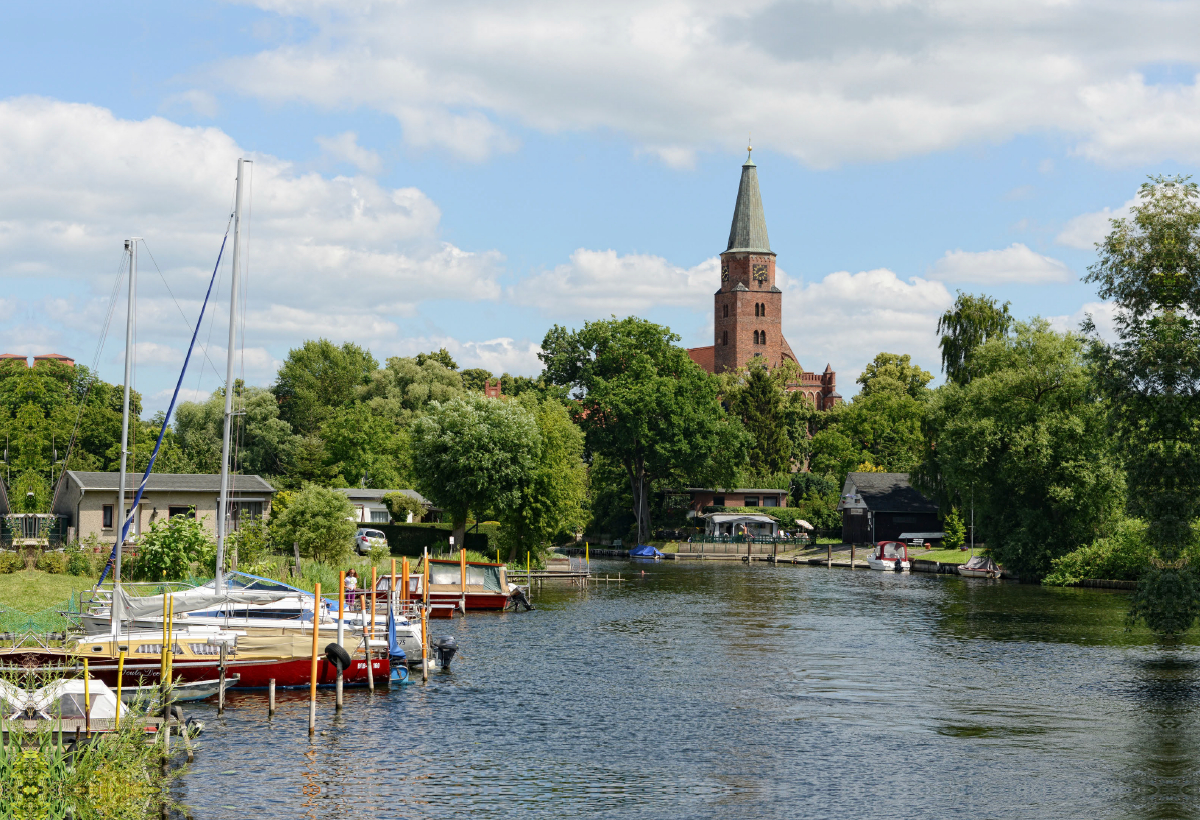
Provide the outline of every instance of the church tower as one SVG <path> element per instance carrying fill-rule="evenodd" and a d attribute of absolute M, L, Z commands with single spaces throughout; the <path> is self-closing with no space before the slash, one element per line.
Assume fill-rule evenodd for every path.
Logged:
<path fill-rule="evenodd" d="M 743 166 L 727 247 L 721 255 L 721 288 L 714 294 L 714 345 L 687 349 L 688 355 L 697 365 L 713 374 L 744 367 L 758 356 L 773 368 L 786 361 L 798 362 L 782 332 L 782 292 L 776 285 L 776 255 L 770 248 L 755 164 L 749 156 Z M 796 381 L 788 384 L 786 389 L 803 393 L 817 409 L 829 409 L 843 400 L 836 389 L 836 374 L 828 364 L 823 373 L 801 371 Z"/>
<path fill-rule="evenodd" d="M 781 332 L 782 291 L 775 285 L 776 255 L 770 248 L 755 164 L 749 155 L 743 166 L 727 248 L 721 255 L 721 285 L 714 297 L 715 310 L 714 333 L 714 371 L 721 372 L 745 366 L 756 356 L 761 356 L 771 368 L 778 366 L 784 358 L 795 360 Z"/>

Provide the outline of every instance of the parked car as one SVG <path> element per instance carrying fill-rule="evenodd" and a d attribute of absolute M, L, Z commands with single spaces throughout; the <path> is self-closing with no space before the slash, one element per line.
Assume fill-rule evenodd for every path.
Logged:
<path fill-rule="evenodd" d="M 361 555 L 367 555 L 373 547 L 387 547 L 387 542 L 385 534 L 378 530 L 363 528 L 357 530 L 355 538 L 355 548 L 357 553 Z"/>

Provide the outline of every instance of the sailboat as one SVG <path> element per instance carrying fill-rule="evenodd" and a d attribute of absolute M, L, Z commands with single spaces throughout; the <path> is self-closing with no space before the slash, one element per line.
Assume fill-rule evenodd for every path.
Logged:
<path fill-rule="evenodd" d="M 223 562 L 230 526 L 230 453 L 234 419 L 233 400 L 236 353 L 244 171 L 250 161 L 239 157 L 234 208 L 164 423 L 129 510 L 125 510 L 110 562 L 113 572 L 113 589 L 106 606 L 94 607 L 89 616 L 94 631 L 96 617 L 108 614 L 108 642 L 84 637 L 72 649 L 94 659 L 115 659 L 120 646 L 128 646 L 132 652 L 140 652 L 157 637 L 159 649 L 166 655 L 189 655 L 196 646 L 207 646 L 213 629 L 221 624 L 197 623 L 193 633 L 190 626 L 181 628 L 170 614 L 173 599 L 189 599 L 185 605 L 226 611 L 269 603 L 286 598 L 313 598 L 308 622 L 291 625 L 278 622 L 264 625 L 266 634 L 247 625 L 232 633 L 233 641 L 224 641 L 237 656 L 239 641 L 246 648 L 241 659 L 235 657 L 228 666 L 242 666 L 240 686 L 255 686 L 271 677 L 282 685 L 307 685 L 313 629 L 320 629 L 322 618 L 314 595 L 290 588 L 285 592 L 246 588 L 246 584 L 228 585 Z M 220 486 L 217 526 L 215 577 L 210 585 L 163 597 L 162 603 L 138 599 L 135 605 L 122 588 L 122 552 L 180 392 L 181 387 L 212 292 L 230 230 L 233 234 L 232 267 Z M 127 480 L 128 435 L 133 344 L 133 320 L 136 296 L 137 238 L 125 242 L 129 257 L 129 274 L 119 491 L 123 510 Z M 386 656 L 367 660 L 351 664 L 342 678 L 350 685 L 373 674 L 387 680 L 390 665 Z M 183 659 L 174 669 L 182 675 L 208 674 L 214 662 L 211 651 L 200 650 L 194 663 Z M 337 676 L 331 662 L 321 659 L 317 673 L 322 684 Z M 168 623 L 139 633 L 147 618 Z M 338 623 L 338 644 L 343 643 L 345 623 Z M 107 566 L 97 587 L 105 581 Z"/>

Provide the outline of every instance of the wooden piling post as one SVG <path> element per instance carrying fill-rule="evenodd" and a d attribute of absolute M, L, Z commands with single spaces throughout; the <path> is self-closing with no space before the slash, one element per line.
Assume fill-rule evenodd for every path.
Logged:
<path fill-rule="evenodd" d="M 830 568 L 832 567 L 832 544 L 827 544 L 827 567 Z"/>
<path fill-rule="evenodd" d="M 851 547 L 851 569 L 855 569 L 855 563 L 856 549 L 854 544 L 852 542 Z"/>
<path fill-rule="evenodd" d="M 222 715 L 225 707 L 227 645 L 222 642 L 219 649 L 219 670 L 218 715 Z"/>
<path fill-rule="evenodd" d="M 423 681 L 428 681 L 428 646 L 427 623 L 427 610 L 422 607 L 421 614 L 421 632 L 422 654 L 422 677 Z"/>
<path fill-rule="evenodd" d="M 466 614 L 467 571 L 465 552 L 465 546 L 460 548 L 460 575 L 461 601 L 462 614 Z"/>
<path fill-rule="evenodd" d="M 120 647 L 119 648 L 117 686 L 116 723 L 118 729 L 120 724 L 122 700 L 123 668 L 125 657 L 125 649 Z"/>
<path fill-rule="evenodd" d="M 273 716 L 276 710 L 276 698 L 275 679 L 270 677 L 268 688 L 268 717 Z"/>
<path fill-rule="evenodd" d="M 344 649 L 344 617 L 345 595 L 345 570 L 339 572 L 339 601 L 337 635 L 337 644 Z M 338 667 L 336 679 L 336 692 L 335 711 L 341 712 L 343 706 L 343 670 Z"/>
<path fill-rule="evenodd" d="M 310 736 L 315 735 L 316 725 L 316 698 L 318 675 L 319 611 L 321 588 L 320 583 L 316 583 L 314 597 L 313 628 L 312 650 L 310 674 L 310 695 L 308 732 Z"/>
<path fill-rule="evenodd" d="M 88 660 L 86 656 L 83 658 L 84 672 L 85 718 L 85 736 L 90 739 L 90 676 L 88 668 Z"/>

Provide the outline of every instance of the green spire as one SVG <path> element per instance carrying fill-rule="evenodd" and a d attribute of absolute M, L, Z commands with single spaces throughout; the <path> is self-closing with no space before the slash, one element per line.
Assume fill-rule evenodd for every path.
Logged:
<path fill-rule="evenodd" d="M 728 244 L 727 251 L 750 251 L 771 253 L 769 243 L 763 208 L 759 189 L 756 166 L 749 154 L 742 168 L 742 172 Z"/>

